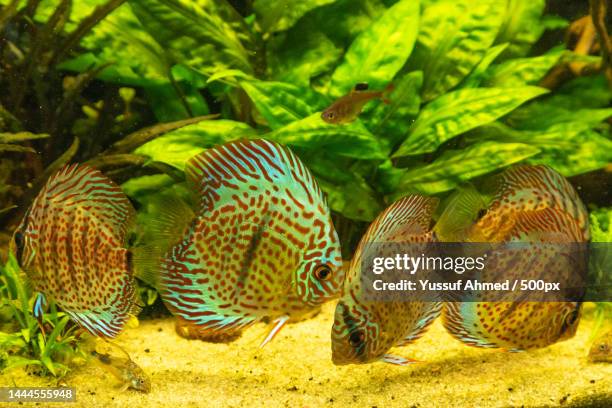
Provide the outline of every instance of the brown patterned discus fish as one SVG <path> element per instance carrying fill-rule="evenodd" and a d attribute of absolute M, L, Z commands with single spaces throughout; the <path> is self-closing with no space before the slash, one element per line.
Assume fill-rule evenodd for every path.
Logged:
<path fill-rule="evenodd" d="M 361 269 L 364 252 L 370 243 L 422 243 L 423 247 L 435 240 L 430 227 L 432 215 L 438 204 L 438 199 L 415 195 L 401 199 L 390 206 L 374 220 L 363 237 L 351 262 L 344 286 L 342 296 L 336 308 L 334 324 L 332 330 L 332 361 L 337 365 L 367 363 L 381 361 L 399 365 L 405 365 L 415 360 L 388 354 L 389 348 L 406 345 L 420 338 L 439 314 L 441 306 L 440 302 L 402 301 L 373 301 L 363 298 Z"/>
<path fill-rule="evenodd" d="M 594 362 L 601 362 L 612 363 L 612 330 L 608 330 L 603 333 L 594 341 L 591 347 L 588 355 L 589 361 Z"/>
<path fill-rule="evenodd" d="M 51 299 L 82 327 L 96 337 L 113 338 L 122 330 L 134 307 L 133 301 L 135 292 L 126 243 L 126 235 L 134 217 L 134 209 L 121 189 L 99 171 L 84 165 L 71 165 L 63 168 L 50 178 L 33 202 L 13 237 L 11 248 L 20 266 L 25 272 L 39 293 L 34 306 L 34 313 L 39 320 L 47 297 Z"/>
<path fill-rule="evenodd" d="M 572 186 L 561 175 L 544 166 L 533 166 L 523 165 L 505 171 L 496 179 L 499 187 L 483 213 L 481 201 L 474 199 L 474 191 L 461 191 L 441 216 L 435 229 L 442 236 L 463 236 L 465 242 L 517 243 L 526 242 L 544 244 L 524 248 L 508 247 L 498 256 L 489 258 L 482 280 L 488 282 L 500 279 L 489 279 L 496 273 L 504 273 L 507 279 L 538 279 L 553 271 L 555 278 L 566 286 L 579 285 L 579 270 L 586 267 L 586 258 L 571 256 L 562 244 L 587 243 L 589 236 L 587 212 Z M 469 345 L 481 347 L 499 347 L 513 351 L 540 348 L 571 337 L 575 334 L 581 311 L 581 302 L 546 302 L 522 301 L 516 297 L 507 302 L 450 302 L 445 304 L 442 316 L 444 326 L 454 337 Z M 508 276 L 508 271 L 519 271 L 522 276 Z M 456 210 L 455 215 L 447 213 Z"/>
<path fill-rule="evenodd" d="M 181 329 L 186 333 L 201 338 L 231 338 L 237 336 L 243 328 L 262 320 L 272 321 L 275 325 L 261 346 L 270 341 L 290 317 L 301 316 L 339 294 L 344 277 L 338 239 L 323 195 L 311 173 L 288 148 L 265 140 L 251 140 L 230 143 L 207 150 L 189 161 L 186 168 L 187 176 L 198 192 L 200 204 L 182 237 L 162 258 L 159 285 L 164 302 L 184 326 L 192 325 L 193 329 Z"/>

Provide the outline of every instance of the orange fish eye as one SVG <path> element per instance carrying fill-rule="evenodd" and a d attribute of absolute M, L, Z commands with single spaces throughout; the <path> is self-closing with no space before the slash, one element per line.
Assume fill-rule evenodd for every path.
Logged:
<path fill-rule="evenodd" d="M 332 271 L 330 267 L 326 264 L 321 264 L 316 267 L 314 273 L 316 279 L 321 281 L 325 281 L 330 279 L 332 275 Z"/>
<path fill-rule="evenodd" d="M 603 343 L 599 345 L 599 350 L 603 352 L 607 351 L 608 347 L 607 344 Z"/>
<path fill-rule="evenodd" d="M 365 334 L 361 331 L 356 331 L 352 333 L 351 334 L 348 339 L 349 344 L 353 347 L 357 347 L 361 345 L 365 339 Z"/>

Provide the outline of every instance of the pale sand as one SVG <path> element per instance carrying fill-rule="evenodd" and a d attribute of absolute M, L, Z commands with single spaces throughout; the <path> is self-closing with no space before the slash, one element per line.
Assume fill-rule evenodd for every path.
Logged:
<path fill-rule="evenodd" d="M 248 330 L 242 338 L 229 345 L 189 341 L 176 336 L 172 319 L 145 321 L 137 328 L 128 330 L 119 342 L 151 376 L 154 390 L 148 395 L 131 390 L 120 394 L 116 379 L 95 364 L 75 369 L 64 381 L 77 389 L 77 403 L 63 404 L 68 407 L 253 407 L 259 406 L 322 407 L 356 406 L 361 407 L 378 407 L 541 406 L 579 406 L 587 406 L 584 399 L 600 401 L 598 406 L 612 405 L 612 364 L 591 364 L 586 361 L 592 322 L 584 318 L 574 339 L 541 350 L 525 353 L 511 353 L 467 347 L 450 337 L 438 321 L 424 337 L 413 345 L 393 350 L 398 354 L 426 361 L 409 367 L 399 367 L 382 363 L 336 367 L 331 363 L 330 334 L 334 305 L 326 305 L 321 314 L 310 320 L 288 326 L 263 351 L 256 348 L 265 333 L 265 327 L 260 325 Z M 20 369 L 0 377 L 0 385 L 10 385 L 13 379 L 20 386 L 47 384 L 48 380 L 24 375 Z"/>

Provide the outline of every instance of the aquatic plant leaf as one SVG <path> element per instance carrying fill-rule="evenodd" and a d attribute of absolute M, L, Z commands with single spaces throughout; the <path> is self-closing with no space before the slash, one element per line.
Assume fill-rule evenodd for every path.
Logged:
<path fill-rule="evenodd" d="M 493 66 L 486 73 L 487 77 L 482 86 L 503 88 L 504 87 L 517 87 L 529 85 L 536 85 L 546 74 L 560 59 L 562 54 L 562 50 L 557 50 L 545 55 L 536 57 L 512 59 Z"/>
<path fill-rule="evenodd" d="M 343 52 L 342 48 L 338 46 L 325 34 L 319 31 L 314 31 L 300 24 L 286 33 L 270 38 L 266 44 L 267 57 L 266 58 L 270 77 L 276 80 L 303 86 L 310 86 L 310 79 L 333 68 L 342 56 Z"/>
<path fill-rule="evenodd" d="M 310 115 L 314 112 L 326 106 L 327 98 L 321 95 L 318 95 L 309 88 L 303 88 L 287 83 L 266 81 L 250 80 L 240 81 L 240 85 L 248 95 L 255 105 L 257 109 L 267 122 L 268 126 L 272 129 L 277 129 L 289 124 L 294 121 L 300 120 Z"/>
<path fill-rule="evenodd" d="M 612 163 L 612 141 L 604 136 L 593 130 L 587 130 L 574 137 L 571 144 L 567 144 L 567 139 L 559 138 L 559 145 L 549 145 L 540 147 L 541 153 L 529 159 L 528 162 L 535 164 L 545 164 L 553 168 L 564 176 L 568 177 L 596 170 L 603 168 Z"/>
<path fill-rule="evenodd" d="M 383 15 L 357 37 L 346 52 L 343 62 L 337 67 L 333 74 L 329 94 L 338 97 L 348 92 L 358 83 L 368 83 L 372 89 L 383 88 L 395 75 L 402 67 L 410 55 L 414 46 L 419 25 L 419 0 L 401 0 L 386 11 Z"/>
<path fill-rule="evenodd" d="M 240 15 L 224 0 L 139 0 L 130 2 L 134 12 L 147 31 L 168 53 L 173 61 L 186 65 L 206 75 L 222 69 L 235 68 L 251 74 L 253 70 L 250 56 L 255 49 L 255 42 Z"/>
<path fill-rule="evenodd" d="M 319 7 L 330 4 L 335 2 L 336 0 L 278 0 L 272 2 L 267 0 L 255 0 L 253 4 L 253 8 L 257 19 L 264 33 L 271 33 L 286 30 L 290 28 L 302 17 L 307 13 L 312 10 Z"/>
<path fill-rule="evenodd" d="M 483 58 L 467 77 L 462 81 L 459 87 L 462 88 L 474 88 L 478 87 L 484 78 L 489 67 L 499 56 L 508 46 L 507 42 L 490 47 L 487 51 Z"/>
<path fill-rule="evenodd" d="M 290 146 L 298 146 L 313 150 L 318 149 L 328 153 L 333 153 L 338 155 L 362 159 L 386 159 L 386 150 L 375 136 L 373 135 L 358 121 L 348 125 L 331 125 L 322 120 L 318 112 L 306 118 L 292 123 L 273 132 L 267 134 L 262 137 Z"/>
<path fill-rule="evenodd" d="M 475 2 L 468 0 L 443 0 L 430 4 L 425 8 L 421 22 L 421 27 L 414 52 L 408 64 L 412 69 L 421 70 L 426 74 L 422 94 L 423 99 L 427 101 L 443 94 L 455 86 L 469 74 L 485 55 L 488 49 L 493 43 L 502 19 L 506 0 L 488 0 Z"/>
<path fill-rule="evenodd" d="M 159 192 L 177 183 L 176 181 L 166 174 L 157 174 L 155 175 L 151 175 L 136 177 L 124 182 L 121 186 L 122 190 L 132 199 L 144 205 L 146 197 Z"/>
<path fill-rule="evenodd" d="M 605 120 L 612 115 L 612 110 L 609 106 L 612 99 L 612 92 L 607 85 L 607 81 L 603 75 L 577 78 L 563 85 L 553 93 L 520 107 L 511 113 L 505 121 L 516 129 L 535 130 L 546 129 L 558 123 L 574 121 L 595 125 Z"/>
<path fill-rule="evenodd" d="M 546 89 L 535 87 L 522 87 L 520 88 L 483 88 L 463 89 L 451 92 L 441 96 L 424 107 L 413 125 L 407 138 L 393 156 L 398 157 L 433 152 L 444 142 L 469 130 L 491 122 L 508 113 L 526 101 L 546 93 Z"/>
<path fill-rule="evenodd" d="M 433 194 L 450 190 L 461 183 L 533 156 L 539 153 L 541 149 L 525 144 L 513 143 L 482 142 L 468 147 L 462 150 L 448 151 L 443 154 L 431 164 L 410 169 L 404 171 L 397 187 L 397 192 L 392 195 L 396 198 L 411 193 Z"/>
<path fill-rule="evenodd" d="M 505 9 L 505 14 L 500 28 L 496 38 L 495 43 L 510 43 L 509 47 L 504 53 L 504 57 L 513 57 L 524 56 L 539 38 L 547 27 L 542 21 L 542 17 L 546 4 L 546 0 L 508 0 Z"/>
<path fill-rule="evenodd" d="M 204 98 L 192 81 L 186 80 L 177 81 L 174 85 L 169 82 L 151 85 L 144 88 L 145 95 L 158 121 L 163 122 L 170 122 L 188 118 L 189 117 L 207 115 L 209 111 L 207 104 Z"/>
<path fill-rule="evenodd" d="M 296 152 L 316 177 L 319 185 L 326 195 L 328 204 L 332 210 L 341 214 L 345 217 L 353 220 L 370 221 L 374 219 L 383 208 L 380 197 L 367 182 L 362 174 L 350 164 L 355 160 L 342 158 L 321 152 L 309 152 L 304 149 L 300 149 Z"/>
<path fill-rule="evenodd" d="M 0 143 L 19 143 L 25 141 L 35 140 L 47 138 L 51 136 L 48 134 L 36 134 L 29 132 L 20 132 L 16 133 L 0 133 Z"/>
<path fill-rule="evenodd" d="M 60 64 L 60 68 L 72 71 L 83 72 L 102 66 L 111 62 L 112 64 L 97 75 L 98 78 L 108 82 L 134 86 L 145 86 L 161 82 L 167 82 L 167 73 L 169 69 L 169 65 L 163 49 L 143 27 L 132 11 L 131 5 L 126 3 L 116 9 L 94 27 L 91 32 L 81 40 L 80 46 L 89 51 Z M 94 7 L 104 2 L 96 0 L 77 1 L 70 20 L 75 23 L 87 16 Z"/>
<path fill-rule="evenodd" d="M 400 141 L 408 132 L 410 127 L 419 111 L 421 102 L 420 91 L 423 81 L 423 73 L 419 70 L 405 75 L 395 82 L 394 88 L 386 97 L 390 102 L 377 104 L 375 108 L 363 115 L 363 119 L 367 126 L 374 133 L 390 141 L 393 145 Z"/>
<path fill-rule="evenodd" d="M 214 121 L 202 121 L 167 133 L 137 148 L 134 153 L 147 156 L 152 160 L 168 164 L 178 169 L 183 170 L 186 162 L 192 157 L 200 153 L 207 148 L 234 140 L 253 137 L 255 133 L 254 129 L 243 123 L 227 120 L 218 120 Z"/>

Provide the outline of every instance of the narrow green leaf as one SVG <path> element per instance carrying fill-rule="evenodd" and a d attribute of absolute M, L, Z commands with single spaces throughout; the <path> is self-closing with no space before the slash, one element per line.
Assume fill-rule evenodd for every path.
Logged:
<path fill-rule="evenodd" d="M 258 21 L 264 33 L 271 33 L 286 30 L 292 27 L 300 18 L 313 9 L 329 4 L 333 3 L 337 0 L 301 0 L 297 1 L 287 0 L 276 0 L 272 2 L 268 0 L 255 0 L 253 4 L 253 8 Z"/>
<path fill-rule="evenodd" d="M 129 2 L 136 15 L 149 34 L 157 40 L 171 56 L 173 60 L 195 69 L 204 74 L 210 74 L 222 69 L 235 68 L 248 73 L 254 72 L 251 62 L 252 52 L 256 51 L 253 38 L 241 17 L 225 0 L 133 0 Z"/>
<path fill-rule="evenodd" d="M 40 139 L 49 138 L 50 135 L 46 134 L 36 134 L 28 132 L 20 132 L 16 133 L 0 133 L 0 143 L 19 143 L 25 141 L 36 140 Z"/>
<path fill-rule="evenodd" d="M 547 92 L 545 89 L 536 87 L 522 87 L 520 88 L 485 88 L 463 89 L 446 94 L 429 103 L 420 113 L 407 138 L 394 155 L 394 157 L 398 157 L 433 152 L 444 142 L 474 128 L 487 124 L 508 113 L 523 103 Z"/>
<path fill-rule="evenodd" d="M 455 86 L 468 75 L 483 58 L 496 37 L 503 14 L 506 0 L 488 0 L 475 2 L 470 0 L 442 0 L 430 4 L 425 9 L 415 50 L 409 62 L 410 68 L 421 70 L 425 73 L 425 79 L 422 95 L 425 100 L 430 100 L 446 92 Z"/>
<path fill-rule="evenodd" d="M 238 139 L 252 137 L 256 134 L 253 129 L 244 123 L 226 120 L 217 120 L 215 121 L 204 121 L 172 131 L 145 144 L 136 149 L 134 153 L 150 157 L 154 161 L 162 162 L 183 170 L 187 160 L 203 151 L 206 148 Z"/>
<path fill-rule="evenodd" d="M 303 147 L 311 150 L 320 149 L 325 152 L 350 157 L 365 159 L 386 159 L 386 153 L 377 139 L 358 121 L 348 125 L 330 125 L 322 120 L 319 112 L 308 117 L 292 123 L 271 133 L 264 135 L 264 137 L 283 144 Z"/>
<path fill-rule="evenodd" d="M 418 31 L 419 19 L 419 0 L 401 0 L 386 11 L 383 15 L 355 39 L 345 54 L 343 63 L 337 67 L 332 76 L 332 82 L 329 94 L 338 97 L 352 89 L 356 83 L 368 83 L 372 89 L 384 87 L 402 67 L 412 52 Z"/>
<path fill-rule="evenodd" d="M 416 192 L 426 194 L 433 194 L 451 190 L 459 184 L 475 177 L 480 176 L 536 155 L 540 150 L 536 147 L 518 143 L 508 143 L 484 142 L 467 147 L 463 150 L 447 151 L 432 163 L 425 166 L 421 166 L 405 171 L 401 178 L 394 197 L 399 197 L 406 194 Z"/>

